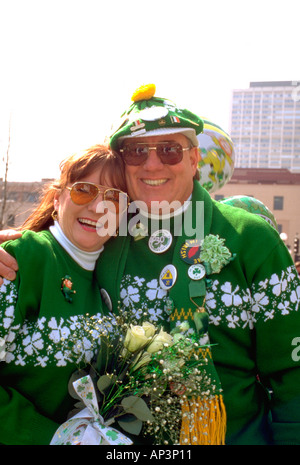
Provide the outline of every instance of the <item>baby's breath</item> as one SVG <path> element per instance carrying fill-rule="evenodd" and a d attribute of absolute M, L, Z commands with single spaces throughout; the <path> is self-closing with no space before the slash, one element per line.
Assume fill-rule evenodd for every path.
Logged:
<path fill-rule="evenodd" d="M 187 323 L 182 326 L 180 336 L 168 333 L 146 321 L 147 314 L 143 314 L 144 320 L 136 322 L 129 310 L 116 315 L 112 314 L 105 315 L 100 318 L 87 316 L 76 320 L 69 346 L 69 357 L 77 360 L 80 353 L 85 354 L 87 348 L 96 355 L 90 360 L 85 360 L 83 354 L 81 358 L 87 365 L 85 372 L 91 376 L 96 388 L 100 414 L 105 421 L 119 423 L 126 432 L 132 432 L 128 414 L 132 416 L 140 426 L 139 433 L 146 436 L 152 436 L 154 444 L 178 444 L 182 417 L 182 402 L 189 397 L 202 395 L 207 397 L 213 390 L 211 380 L 204 369 L 206 363 L 196 336 L 190 329 Z M 139 409 L 135 409 L 135 403 L 129 400 L 133 398 L 139 399 Z M 80 378 L 83 372 L 81 368 Z"/>

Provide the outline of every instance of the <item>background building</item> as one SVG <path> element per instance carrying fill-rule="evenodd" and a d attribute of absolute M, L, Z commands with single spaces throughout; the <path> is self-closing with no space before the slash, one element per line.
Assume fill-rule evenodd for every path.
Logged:
<path fill-rule="evenodd" d="M 235 166 L 239 168 L 257 168 L 288 169 L 294 172 L 300 172 L 300 87 L 296 81 L 281 81 L 277 82 L 251 82 L 249 89 L 234 90 L 232 96 L 232 105 L 230 123 L 230 134 L 234 143 L 236 156 Z"/>
<path fill-rule="evenodd" d="M 41 193 L 45 184 L 51 181 L 50 179 L 43 179 L 39 182 L 7 182 L 6 186 L 2 179 L 0 179 L 0 219 L 1 229 L 13 228 L 20 226 L 29 215 L 38 201 Z"/>
<path fill-rule="evenodd" d="M 228 183 L 216 193 L 211 195 L 217 200 L 228 197 L 242 195 L 254 197 L 262 202 L 273 214 L 278 225 L 278 230 L 285 238 L 285 242 L 290 250 L 293 257 L 295 260 L 294 245 L 295 239 L 300 237 L 300 173 L 292 173 L 288 170 L 284 169 L 269 169 L 247 168 L 235 168 L 233 175 L 229 183 Z"/>

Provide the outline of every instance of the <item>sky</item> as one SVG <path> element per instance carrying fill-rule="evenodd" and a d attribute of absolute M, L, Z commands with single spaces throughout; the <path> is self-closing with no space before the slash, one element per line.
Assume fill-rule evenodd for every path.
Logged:
<path fill-rule="evenodd" d="M 139 86 L 149 83 L 156 84 L 156 95 L 170 99 L 182 108 L 186 108 L 210 120 L 229 132 L 230 111 L 232 90 L 248 88 L 251 81 L 300 81 L 299 0 L 255 0 L 183 0 L 79 0 L 0 0 L 0 178 L 4 176 L 4 159 L 7 151 L 10 125 L 9 181 L 37 181 L 58 176 L 60 161 L 73 153 L 97 143 L 101 143 L 121 114 L 131 103 L 131 95 Z"/>

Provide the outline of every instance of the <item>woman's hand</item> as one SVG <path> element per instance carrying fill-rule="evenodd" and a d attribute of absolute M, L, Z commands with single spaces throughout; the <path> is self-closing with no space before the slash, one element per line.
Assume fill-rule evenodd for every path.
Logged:
<path fill-rule="evenodd" d="M 3 282 L 3 278 L 13 281 L 16 277 L 16 272 L 18 269 L 18 265 L 15 259 L 3 249 L 0 246 L 0 286 Z M 8 240 L 13 240 L 21 237 L 21 233 L 13 230 L 4 230 L 0 232 L 0 244 Z"/>

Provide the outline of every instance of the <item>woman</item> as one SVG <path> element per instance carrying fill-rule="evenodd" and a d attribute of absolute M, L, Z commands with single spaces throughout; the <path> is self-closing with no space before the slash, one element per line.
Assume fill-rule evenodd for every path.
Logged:
<path fill-rule="evenodd" d="M 68 393 L 68 381 L 76 363 L 80 365 L 89 361 L 93 354 L 93 343 L 83 338 L 77 354 L 70 351 L 72 335 L 80 340 L 80 330 L 76 325 L 80 318 L 91 318 L 105 310 L 93 271 L 104 244 L 115 232 L 121 211 L 127 207 L 127 195 L 122 192 L 125 188 L 122 160 L 105 146 L 97 145 L 79 155 L 75 155 L 62 162 L 60 179 L 48 187 L 39 205 L 22 226 L 25 231 L 20 239 L 6 242 L 3 247 L 18 260 L 19 269 L 15 282 L 5 280 L 0 289 L 0 374 L 1 378 L 0 397 L 0 444 L 48 444 L 59 425 L 64 421 L 74 402 Z"/>

